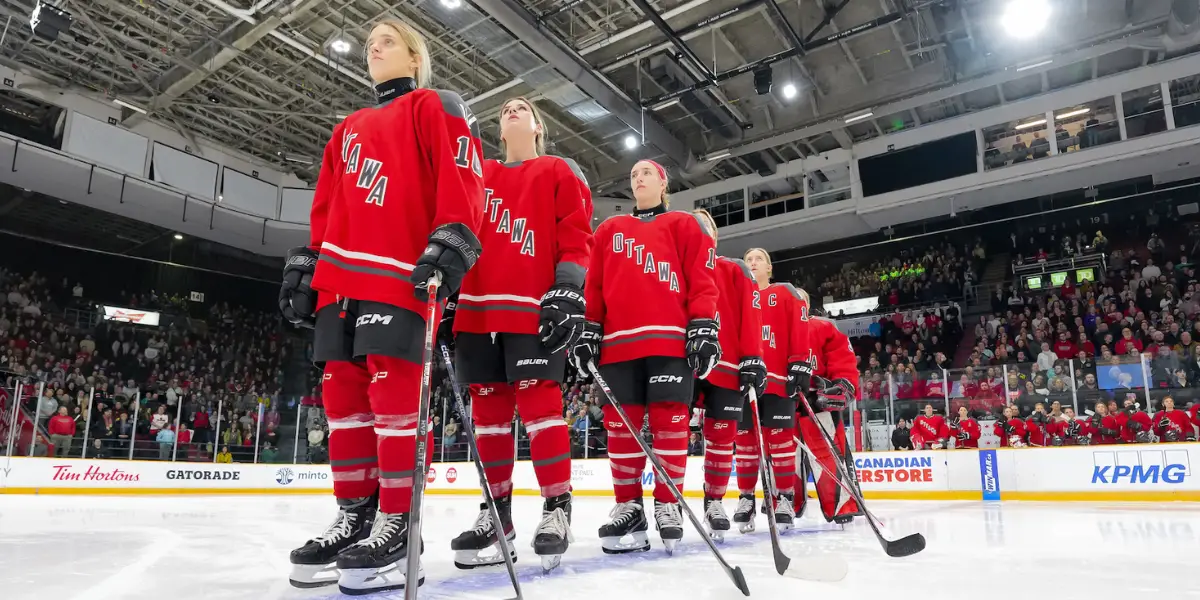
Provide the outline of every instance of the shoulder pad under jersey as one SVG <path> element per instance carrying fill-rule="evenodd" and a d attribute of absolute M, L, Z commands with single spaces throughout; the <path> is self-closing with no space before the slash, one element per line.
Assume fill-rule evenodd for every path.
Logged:
<path fill-rule="evenodd" d="M 786 282 L 780 282 L 775 284 L 787 290 L 789 294 L 797 300 L 803 303 L 807 304 L 797 288 L 793 284 Z"/>
<path fill-rule="evenodd" d="M 472 135 L 477 139 L 481 139 L 478 123 L 476 117 L 465 102 L 458 93 L 449 90 L 433 89 L 429 90 L 437 95 L 446 114 L 452 117 L 456 117 L 464 119 L 467 123 Z"/>
<path fill-rule="evenodd" d="M 711 230 L 707 222 L 699 215 L 689 211 L 673 210 L 667 212 L 672 213 L 685 213 L 692 217 L 697 223 L 704 234 L 711 238 L 716 233 Z"/>
<path fill-rule="evenodd" d="M 753 281 L 754 279 L 753 275 L 747 264 L 741 259 L 721 256 L 723 257 L 718 257 L 718 260 L 722 260 L 730 262 L 738 266 L 743 274 L 748 278 Z"/>
<path fill-rule="evenodd" d="M 553 158 L 560 160 L 565 163 L 571 171 L 582 183 L 586 187 L 590 187 L 586 177 L 581 168 L 576 161 L 570 158 L 554 155 L 547 155 Z"/>

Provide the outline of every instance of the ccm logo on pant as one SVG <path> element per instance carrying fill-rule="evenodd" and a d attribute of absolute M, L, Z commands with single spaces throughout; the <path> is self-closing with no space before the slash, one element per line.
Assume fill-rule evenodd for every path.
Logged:
<path fill-rule="evenodd" d="M 648 383 L 652 384 L 657 383 L 682 383 L 684 379 L 680 376 L 668 375 L 657 375 L 649 378 Z"/>
<path fill-rule="evenodd" d="M 359 317 L 356 322 L 356 327 L 360 327 L 366 325 L 378 324 L 389 325 L 393 319 L 393 315 L 367 314 Z"/>

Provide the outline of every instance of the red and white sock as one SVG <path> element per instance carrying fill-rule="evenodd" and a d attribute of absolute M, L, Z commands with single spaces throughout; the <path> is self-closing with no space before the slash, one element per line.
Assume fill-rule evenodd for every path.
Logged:
<path fill-rule="evenodd" d="M 704 422 L 704 432 L 706 448 L 704 458 L 704 491 L 707 498 L 722 499 L 726 493 L 733 465 L 734 441 L 736 434 L 736 422 L 732 420 L 723 420 L 719 421 L 711 418 L 706 418 Z"/>
<path fill-rule="evenodd" d="M 512 480 L 515 456 L 515 450 L 512 425 L 517 399 L 514 387 L 506 383 L 470 385 L 472 416 L 480 459 L 483 464 L 492 497 L 503 497 L 511 495 L 513 487 Z"/>
<path fill-rule="evenodd" d="M 328 448 L 335 497 L 346 499 L 370 496 L 378 489 L 379 468 L 374 423 L 375 419 L 367 392 L 371 378 L 365 365 L 344 361 L 327 361 L 324 371 L 322 389 L 323 403 L 329 426 Z"/>

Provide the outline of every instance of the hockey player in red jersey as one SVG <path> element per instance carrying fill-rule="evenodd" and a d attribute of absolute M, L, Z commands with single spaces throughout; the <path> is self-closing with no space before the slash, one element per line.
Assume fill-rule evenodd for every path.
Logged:
<path fill-rule="evenodd" d="M 826 520 L 840 524 L 847 524 L 862 513 L 856 501 L 839 486 L 835 478 L 840 477 L 836 461 L 843 461 L 847 473 L 854 474 L 853 458 L 846 439 L 845 429 L 846 405 L 856 399 L 858 379 L 857 362 L 849 338 L 827 319 L 815 317 L 810 320 L 810 338 L 813 354 L 814 372 L 810 405 L 816 413 L 815 420 L 804 414 L 804 405 L 800 405 L 797 419 L 796 434 L 813 453 L 813 457 L 804 457 L 806 467 L 799 476 L 806 482 L 808 470 L 812 470 L 820 508 Z M 832 449 L 818 426 L 834 441 Z M 857 481 L 849 481 L 848 485 L 857 486 Z"/>
<path fill-rule="evenodd" d="M 687 458 L 690 407 L 694 377 L 706 378 L 721 357 L 716 320 L 718 293 L 714 277 L 715 247 L 704 221 L 692 213 L 667 210 L 667 173 L 654 161 L 641 160 L 630 170 L 635 206 L 634 214 L 609 217 L 595 231 L 595 245 L 585 283 L 586 323 L 581 340 L 571 350 L 575 366 L 584 372 L 594 363 L 606 379 L 635 428 L 648 416 L 654 452 L 673 481 L 657 481 L 654 493 L 656 527 L 669 553 L 682 536 L 681 510 L 668 486 L 682 487 Z M 630 431 L 607 399 L 604 414 L 616 502 L 611 521 L 598 530 L 605 553 L 648 551 L 647 522 L 642 503 L 642 475 L 647 459 L 634 437 L 641 431 Z"/>
<path fill-rule="evenodd" d="M 472 417 L 480 455 L 506 536 L 514 537 L 511 512 L 515 450 L 511 424 L 515 413 L 519 415 L 530 438 L 530 452 L 544 502 L 542 519 L 534 534 L 533 548 L 547 570 L 557 566 L 570 541 L 571 493 L 571 443 L 563 416 L 561 384 L 566 371 L 566 347 L 575 343 L 582 332 L 584 317 L 583 283 L 592 248 L 590 188 L 578 165 L 569 159 L 544 155 L 544 126 L 536 106 L 521 96 L 503 103 L 500 114 L 500 137 L 506 153 L 505 161 L 484 161 L 485 213 L 480 235 L 483 250 L 476 267 L 467 274 L 454 307 L 443 319 L 443 334 L 452 319 L 459 383 L 470 384 Z M 474 525 L 451 542 L 459 568 L 502 563 L 495 526 L 485 503 Z M 495 545 L 498 552 L 486 557 L 479 552 Z"/>
<path fill-rule="evenodd" d="M 1022 447 L 1026 446 L 1026 425 L 1025 421 L 1016 416 L 1014 408 L 1010 406 L 1003 409 L 1003 418 L 996 423 L 997 433 L 1000 438 L 1001 447 Z"/>
<path fill-rule="evenodd" d="M 481 148 L 476 120 L 458 94 L 425 88 L 431 73 L 427 44 L 413 28 L 399 20 L 385 20 L 372 29 L 366 44 L 369 71 L 376 84 L 379 106 L 358 110 L 336 126 L 324 154 L 311 212 L 309 245 L 289 251 L 280 296 L 281 311 L 290 322 L 315 327 L 314 360 L 324 364 L 323 402 L 330 428 L 329 449 L 334 491 L 340 510 L 337 520 L 324 532 L 291 553 L 292 583 L 303 588 L 331 582 L 335 562 L 342 591 L 350 594 L 404 587 L 403 569 L 391 568 L 405 559 L 414 478 L 425 474 L 414 472 L 419 397 L 421 392 L 427 281 L 440 277 L 439 299 L 454 292 L 479 256 L 478 231 L 483 207 Z"/>
<path fill-rule="evenodd" d="M 1039 401 L 1034 407 L 1034 411 L 1026 421 L 1027 442 L 1030 446 L 1039 447 L 1050 446 L 1050 433 L 1048 429 L 1051 420 L 1045 411 L 1045 405 Z"/>
<path fill-rule="evenodd" d="M 1103 401 L 1095 402 L 1094 411 L 1087 421 L 1085 432 L 1090 439 L 1090 445 L 1102 445 L 1115 444 L 1119 438 L 1119 431 L 1120 427 L 1115 416 L 1109 413 L 1107 403 Z"/>
<path fill-rule="evenodd" d="M 912 428 L 914 433 L 919 435 L 921 442 L 920 446 L 914 442 L 914 448 L 918 450 L 941 449 L 946 447 L 950 432 L 946 425 L 944 417 L 934 413 L 934 408 L 932 404 L 925 404 L 924 413 L 914 418 Z"/>
<path fill-rule="evenodd" d="M 801 291 L 788 283 L 770 283 L 772 268 L 769 254 L 763 248 L 753 248 L 745 253 L 744 260 L 752 272 L 759 291 L 762 320 L 762 351 L 768 374 L 766 392 L 759 398 L 758 407 L 763 440 L 767 447 L 762 454 L 770 458 L 775 479 L 777 497 L 763 503 L 763 511 L 774 510 L 778 526 L 784 530 L 790 529 L 795 521 L 796 449 L 794 435 L 797 395 L 808 388 L 812 374 L 810 359 L 812 352 L 809 337 L 808 307 Z M 732 519 L 742 533 L 753 531 L 755 515 L 755 489 L 757 485 L 760 465 L 760 450 L 751 419 L 751 411 L 744 410 L 737 430 L 735 459 L 740 499 Z"/>
<path fill-rule="evenodd" d="M 970 416 L 968 409 L 964 406 L 959 406 L 957 417 L 947 423 L 947 428 L 950 435 L 955 441 L 954 447 L 957 449 L 964 448 L 978 448 L 978 441 L 981 434 L 981 430 L 980 426 L 976 420 Z"/>
<path fill-rule="evenodd" d="M 1140 443 L 1147 443 L 1151 441 L 1152 425 L 1150 417 L 1144 412 L 1139 410 L 1138 404 L 1132 393 L 1124 399 L 1123 410 L 1114 416 L 1120 433 L 1120 442 L 1125 444 Z"/>
<path fill-rule="evenodd" d="M 705 410 L 703 430 L 705 441 L 704 468 L 704 486 L 705 522 L 712 537 L 720 542 L 730 527 L 730 520 L 722 505 L 733 466 L 734 440 L 743 415 L 750 410 L 745 404 L 743 389 L 753 387 L 760 399 L 767 389 L 767 368 L 762 356 L 762 317 L 760 293 L 751 271 L 742 260 L 718 257 L 715 267 L 715 277 L 719 293 L 718 313 L 719 335 L 722 359 L 706 379 L 697 379 L 696 390 L 700 406 Z M 716 224 L 706 210 L 694 210 L 707 224 L 714 241 L 718 241 Z"/>
<path fill-rule="evenodd" d="M 1175 442 L 1194 441 L 1196 437 L 1191 421 L 1185 412 L 1175 408 L 1174 398 L 1167 396 L 1163 400 L 1163 410 L 1153 415 L 1154 429 L 1157 436 L 1164 442 Z"/>

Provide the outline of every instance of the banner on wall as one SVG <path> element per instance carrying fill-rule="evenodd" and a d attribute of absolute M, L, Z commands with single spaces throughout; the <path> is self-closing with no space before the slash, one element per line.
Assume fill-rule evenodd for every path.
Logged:
<path fill-rule="evenodd" d="M 980 467 L 980 474 L 982 497 L 983 501 L 998 501 L 1001 499 L 1000 486 L 1000 479 L 999 468 L 996 451 L 992 448 L 978 451 Z"/>
<path fill-rule="evenodd" d="M 855 456 L 854 460 L 858 479 L 864 490 L 869 489 L 881 490 L 948 489 L 947 476 L 947 464 L 944 452 L 920 452 L 864 453 Z"/>

